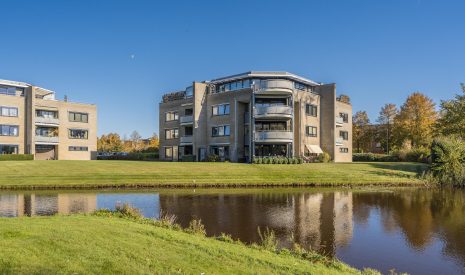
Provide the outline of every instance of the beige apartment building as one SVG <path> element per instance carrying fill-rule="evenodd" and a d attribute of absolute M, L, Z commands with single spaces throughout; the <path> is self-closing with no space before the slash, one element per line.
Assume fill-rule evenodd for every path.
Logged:
<path fill-rule="evenodd" d="M 196 82 L 182 91 L 165 94 L 159 107 L 160 117 L 159 121 L 160 137 L 160 159 L 170 161 L 194 160 L 202 161 L 212 154 L 219 156 L 221 160 L 229 160 L 235 162 L 250 162 L 254 156 L 260 157 L 273 156 L 300 157 L 313 157 L 326 151 L 335 162 L 352 162 L 352 107 L 347 96 L 336 96 L 336 84 L 323 84 L 286 72 L 262 72 L 252 71 L 241 74 L 229 76 L 208 81 Z"/>
<path fill-rule="evenodd" d="M 97 114 L 96 105 L 55 100 L 55 92 L 26 83 L 4 80 L 0 80 L 0 154 L 33 154 L 36 160 L 88 160 L 96 158 L 97 144 Z"/>

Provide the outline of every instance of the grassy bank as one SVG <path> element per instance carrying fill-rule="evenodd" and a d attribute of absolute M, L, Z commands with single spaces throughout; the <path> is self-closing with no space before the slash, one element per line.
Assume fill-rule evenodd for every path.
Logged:
<path fill-rule="evenodd" d="M 333 274 L 356 274 L 360 272 L 339 262 L 323 263 L 313 262 L 288 253 L 273 252 L 258 248 L 249 247 L 242 244 L 227 242 L 143 223 L 121 218 L 88 216 L 65 216 L 22 218 L 0 218 L 0 274 L 57 274 L 164 274 L 168 273 L 185 274 Z"/>
<path fill-rule="evenodd" d="M 0 188 L 69 188 L 78 187 L 85 188 L 108 187 L 195 186 L 247 186 L 298 185 L 355 185 L 389 184 L 402 185 L 411 185 L 420 184 L 417 175 L 426 169 L 427 165 L 415 163 L 322 163 L 295 165 L 257 165 L 230 163 L 179 163 L 157 162 L 119 161 L 11 161 L 0 163 Z"/>

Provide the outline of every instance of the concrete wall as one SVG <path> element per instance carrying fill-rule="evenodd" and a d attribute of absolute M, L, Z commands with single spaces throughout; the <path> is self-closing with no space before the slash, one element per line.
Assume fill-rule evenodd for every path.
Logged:
<path fill-rule="evenodd" d="M 321 95 L 320 104 L 321 102 L 320 108 L 321 125 L 320 123 L 321 131 L 321 147 L 325 152 L 329 153 L 332 159 L 336 158 L 335 157 L 336 146 L 335 145 L 335 122 L 336 112 L 335 108 L 336 94 L 336 84 L 329 84 L 316 87 L 316 92 Z"/>

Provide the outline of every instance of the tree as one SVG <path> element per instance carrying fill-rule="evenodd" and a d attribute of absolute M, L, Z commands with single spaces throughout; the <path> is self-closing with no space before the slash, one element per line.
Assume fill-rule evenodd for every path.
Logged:
<path fill-rule="evenodd" d="M 151 151 L 156 152 L 159 150 L 159 139 L 157 134 L 155 132 L 149 140 L 148 148 L 146 148 L 147 151 Z"/>
<path fill-rule="evenodd" d="M 461 86 L 462 94 L 456 94 L 454 99 L 445 101 L 441 101 L 440 108 L 441 106 L 440 115 L 437 121 L 436 125 L 438 130 L 444 135 L 457 135 L 464 139 L 465 139 L 465 86 L 462 82 Z"/>
<path fill-rule="evenodd" d="M 357 147 L 357 152 L 361 152 L 368 147 L 367 144 L 369 142 L 370 138 L 370 130 L 369 123 L 370 123 L 367 112 L 365 111 L 358 111 L 353 117 L 353 144 L 354 142 L 356 149 Z"/>
<path fill-rule="evenodd" d="M 133 131 L 130 136 L 131 145 L 132 149 L 132 151 L 138 151 L 142 150 L 143 145 L 142 142 L 141 138 L 142 138 L 138 132 L 137 131 Z"/>
<path fill-rule="evenodd" d="M 115 133 L 110 133 L 107 135 L 102 135 L 97 141 L 97 150 L 100 152 L 119 152 L 123 150 L 123 146 L 122 141 L 119 135 Z"/>
<path fill-rule="evenodd" d="M 401 106 L 399 114 L 395 117 L 394 124 L 394 131 L 396 136 L 397 144 L 400 145 L 408 141 L 412 147 L 425 146 L 429 145 L 432 142 L 434 126 L 436 121 L 437 115 L 434 102 L 427 96 L 419 92 L 415 92 L 408 97 L 403 105 Z"/>
<path fill-rule="evenodd" d="M 383 126 L 383 127 L 386 132 L 386 152 L 389 154 L 391 138 L 391 127 L 398 112 L 398 110 L 395 104 L 385 104 L 381 109 L 379 113 L 378 122 L 379 124 Z M 379 135 L 380 138 L 384 135 Z"/>

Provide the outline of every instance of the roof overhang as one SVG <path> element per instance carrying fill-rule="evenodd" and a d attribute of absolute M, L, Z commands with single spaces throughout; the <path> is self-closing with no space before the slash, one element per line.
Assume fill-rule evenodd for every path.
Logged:
<path fill-rule="evenodd" d="M 220 84 L 226 82 L 247 78 L 271 78 L 288 79 L 304 83 L 305 84 L 315 86 L 321 85 L 322 84 L 291 73 L 279 71 L 250 71 L 243 73 L 229 76 L 216 79 L 210 81 L 210 83 L 216 84 Z"/>

